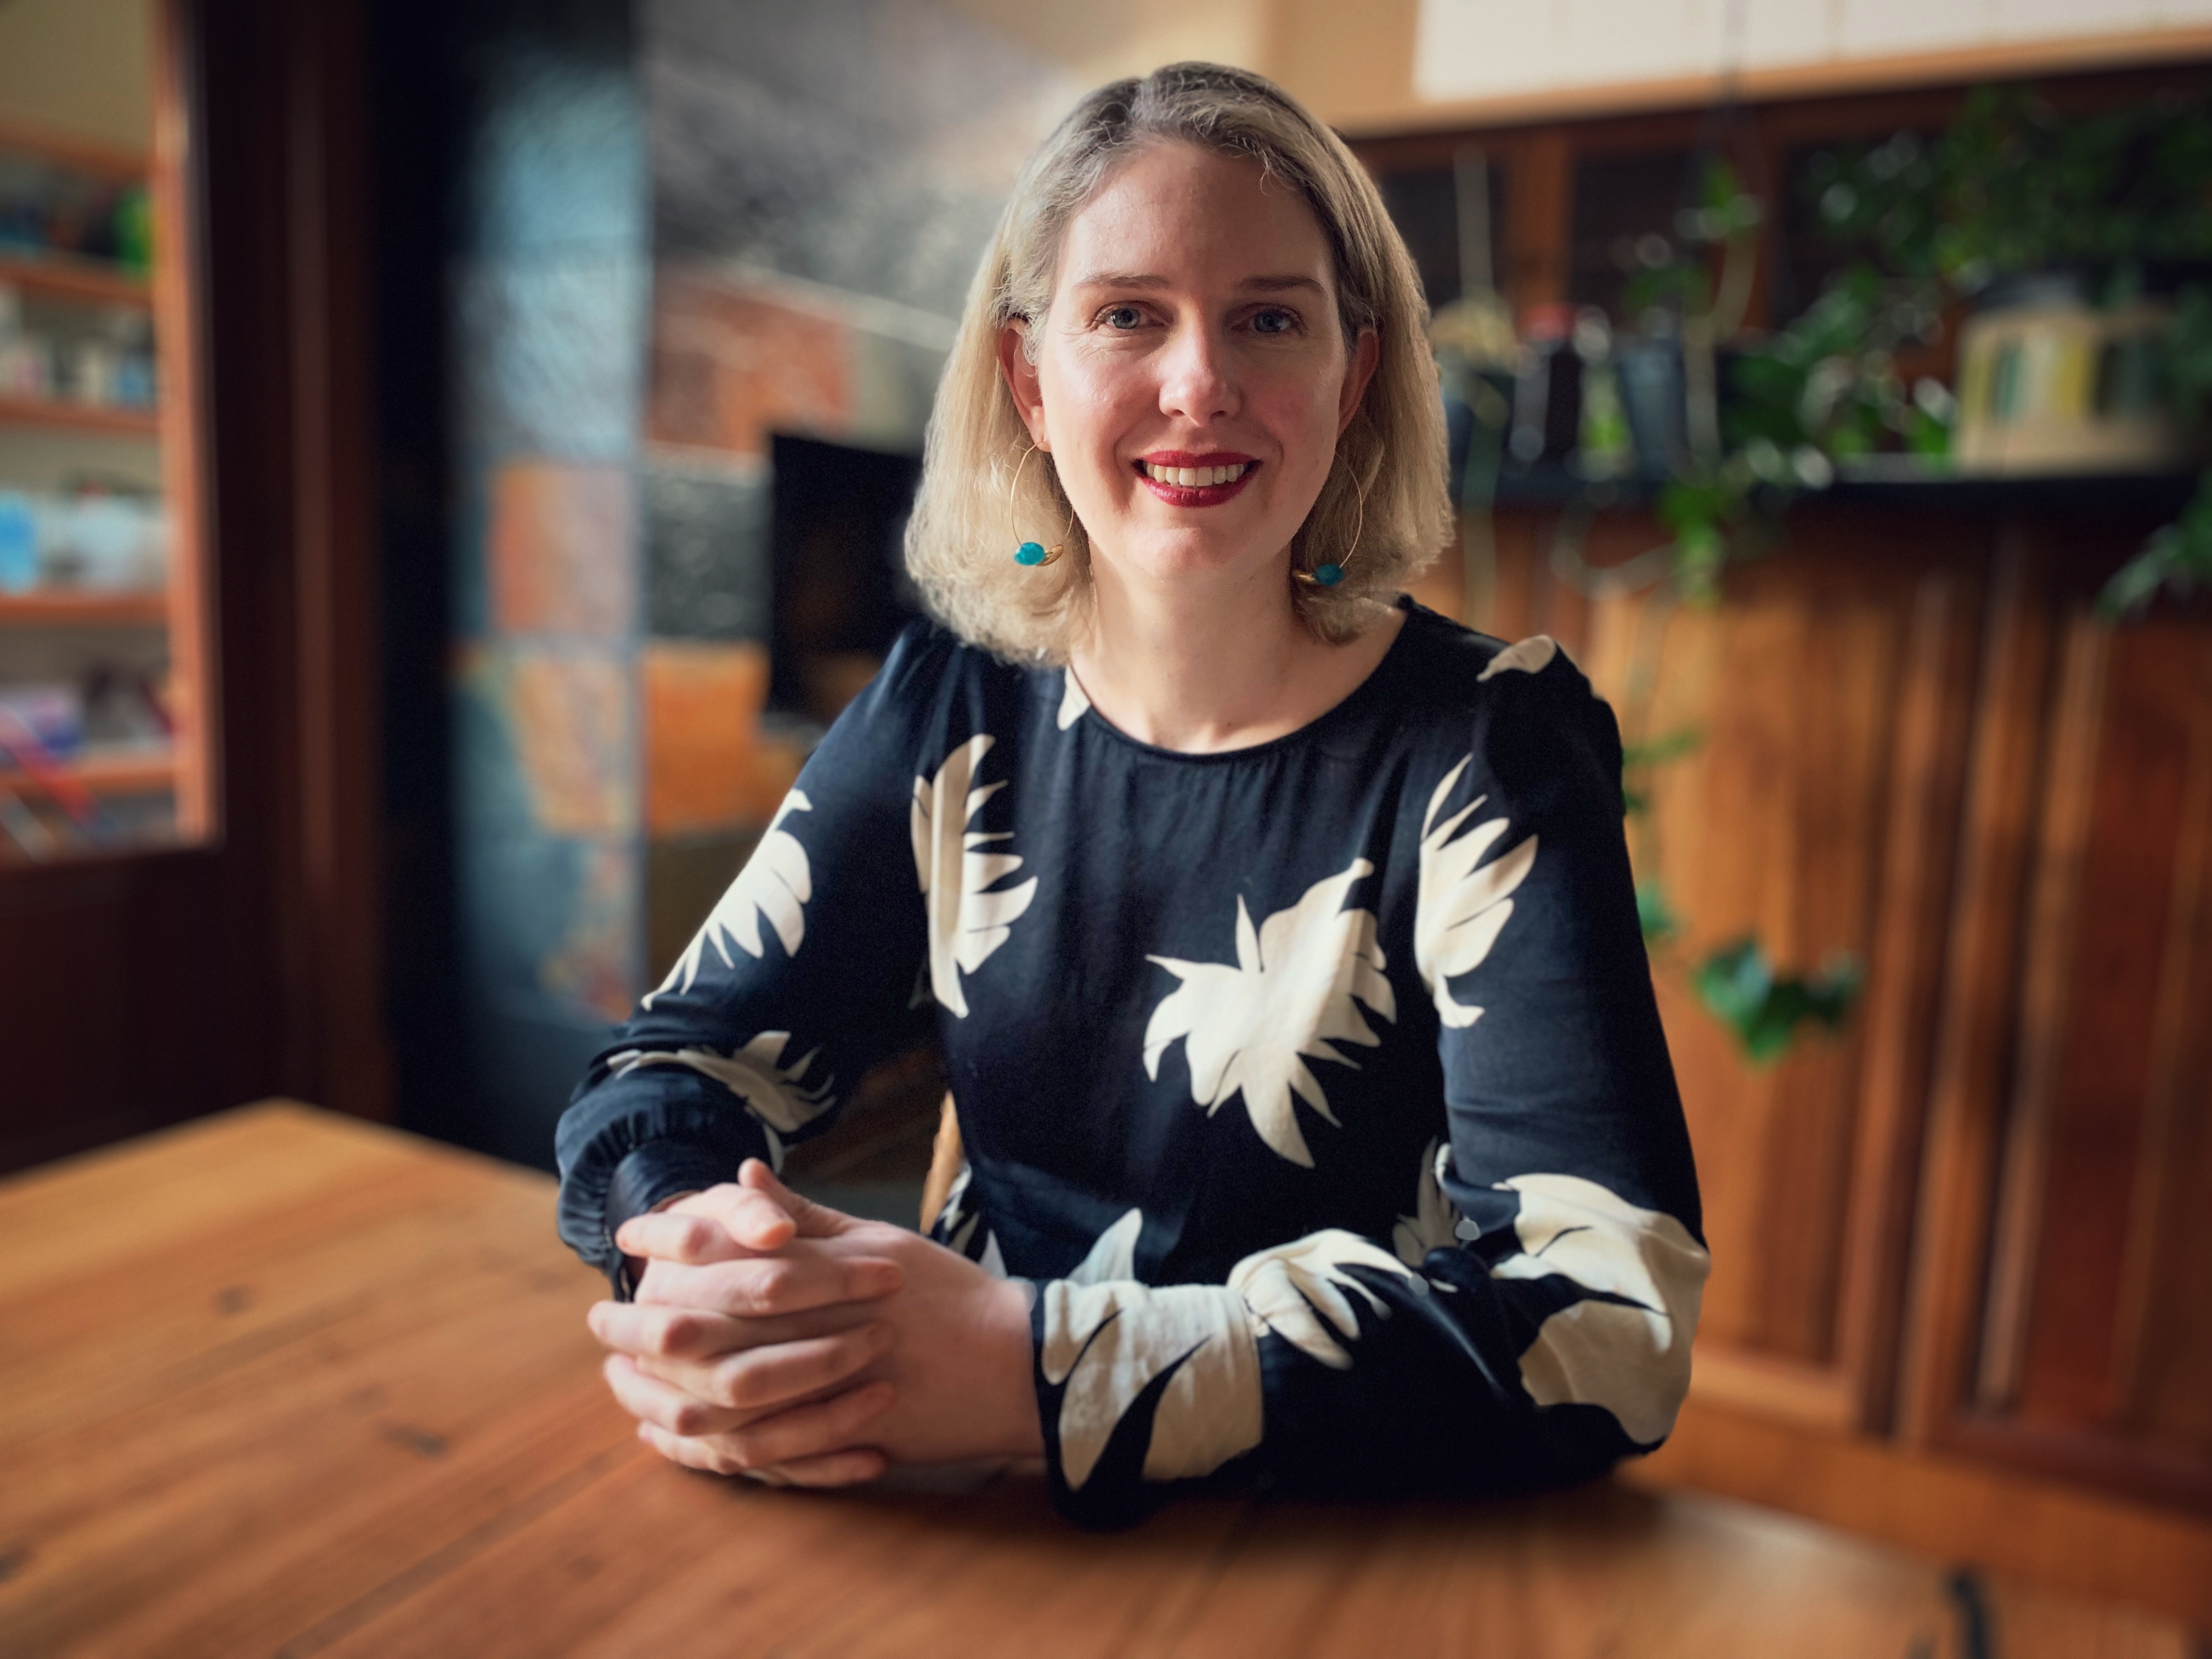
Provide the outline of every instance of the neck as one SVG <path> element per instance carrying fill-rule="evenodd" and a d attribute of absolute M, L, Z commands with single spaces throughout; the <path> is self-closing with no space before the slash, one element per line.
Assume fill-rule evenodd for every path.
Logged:
<path fill-rule="evenodd" d="M 1375 667 L 1395 635 L 1397 621 L 1368 630 L 1345 647 L 1325 646 L 1309 633 L 1293 610 L 1285 561 L 1270 561 L 1257 569 L 1158 580 L 1123 571 L 1103 556 L 1093 562 L 1094 600 L 1091 628 L 1071 655 L 1073 672 L 1099 714 L 1123 732 L 1155 746 L 1190 753 L 1216 752 L 1263 743 L 1308 723 L 1342 700 Z"/>

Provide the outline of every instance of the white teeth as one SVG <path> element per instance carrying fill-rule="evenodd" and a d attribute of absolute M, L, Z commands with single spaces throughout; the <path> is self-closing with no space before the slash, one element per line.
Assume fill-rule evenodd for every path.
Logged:
<path fill-rule="evenodd" d="M 1199 488 L 1216 486 L 1236 481 L 1249 469 L 1249 462 L 1204 468 L 1177 468 L 1145 462 L 1140 464 L 1148 476 L 1156 481 L 1182 488 Z"/>

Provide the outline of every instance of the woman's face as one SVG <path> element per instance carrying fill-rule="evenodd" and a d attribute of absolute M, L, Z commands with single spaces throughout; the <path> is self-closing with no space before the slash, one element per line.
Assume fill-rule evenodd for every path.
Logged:
<path fill-rule="evenodd" d="M 1371 374 L 1378 349 L 1371 329 L 1349 345 L 1343 337 L 1329 246 L 1312 211 L 1291 187 L 1267 179 L 1258 162 L 1165 143 L 1133 155 L 1069 223 L 1034 365 L 1023 356 L 1018 327 L 1000 339 L 1000 363 L 1038 446 L 1051 452 L 1061 482 L 1104 565 L 1156 579 L 1257 572 L 1281 561 L 1328 476 L 1337 441 Z M 1052 540 L 1057 526 L 1021 526 L 1021 534 Z"/>

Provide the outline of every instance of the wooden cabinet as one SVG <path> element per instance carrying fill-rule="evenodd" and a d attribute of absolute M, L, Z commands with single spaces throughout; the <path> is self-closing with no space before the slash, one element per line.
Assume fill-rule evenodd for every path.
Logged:
<path fill-rule="evenodd" d="M 12 39 L 42 26 L 38 19 L 10 22 L 0 51 L 46 46 L 54 58 L 102 85 L 107 120 L 135 109 L 144 148 L 89 140 L 64 124 L 76 114 L 66 94 L 32 110 L 0 105 L 0 869 L 203 841 L 215 830 L 208 720 L 212 705 L 202 573 L 200 422 L 195 402 L 192 258 L 197 228 L 186 210 L 188 158 L 173 64 L 155 63 L 155 34 L 101 70 L 89 67 L 118 19 L 146 24 L 141 9 L 95 5 L 44 28 L 50 40 Z"/>
<path fill-rule="evenodd" d="M 2188 483 L 2043 479 L 1946 486 L 1849 486 L 1799 502 L 1773 550 L 1729 572 L 1720 602 L 1704 608 L 1609 583 L 1601 574 L 1668 540 L 1650 511 L 1509 482 L 1478 571 L 1449 554 L 1421 596 L 1507 638 L 1557 636 L 1622 714 L 1630 741 L 1695 731 L 1694 750 L 1650 776 L 1650 816 L 1631 836 L 1640 878 L 1662 874 L 1681 932 L 1654 950 L 1654 973 L 1698 1158 L 1714 1266 L 1697 1347 L 1691 1412 L 1751 1425 L 1732 1439 L 1698 1431 L 1692 1479 L 1812 1509 L 1827 1499 L 1777 1466 L 1856 1456 L 1897 1488 L 1876 1523 L 1912 1536 L 1915 1503 L 1953 1504 L 1943 1546 L 1984 1560 L 2007 1559 L 2007 1503 L 2026 1492 L 2069 1494 L 2055 1552 L 2094 1556 L 2094 1516 L 2154 1515 L 2189 1543 L 2138 1551 L 2134 1591 L 2212 1608 L 2188 1583 L 2212 1582 L 2212 605 L 2165 603 L 2146 620 L 2112 626 L 2094 613 L 2099 586 L 2186 496 Z M 1364 158 L 1385 178 L 1433 172 L 1477 152 L 1503 174 L 1489 191 L 1499 283 L 1516 305 L 1607 300 L 1593 247 L 1642 210 L 1577 196 L 1598 188 L 1650 197 L 1723 122 L 1686 114 L 1369 141 Z M 1692 966 L 1750 934 L 1792 969 L 1847 951 L 1864 966 L 1863 993 L 1839 1034 L 1806 1036 L 1771 1067 L 1753 1063 L 1692 991 Z M 1808 144 L 1946 119 L 1960 90 L 1735 111 L 1729 142 L 1778 180 Z M 1803 258 L 1772 231 L 1788 215 L 1771 200 L 1753 318 L 1788 314 L 1777 292 L 1808 280 Z M 2152 76 L 2062 84 L 2061 101 L 2142 94 Z"/>
<path fill-rule="evenodd" d="M 156 586 L 40 580 L 0 597 L 0 680 L 60 680 L 76 672 L 63 654 L 85 645 L 167 659 L 175 740 L 130 753 L 81 751 L 52 777 L 115 820 L 147 807 L 146 836 L 68 839 L 35 782 L 0 769 L 0 790 L 50 823 L 52 857 L 0 857 L 0 1171 L 249 1100 L 283 1093 L 368 1115 L 388 1112 L 379 944 L 376 568 L 368 474 L 371 391 L 362 37 L 351 3 L 199 5 L 179 0 L 71 0 L 65 5 L 0 7 L 0 58 L 70 65 L 82 76 L 9 76 L 0 150 L 149 183 L 155 230 L 151 276 L 10 247 L 6 272 L 58 333 L 70 313 L 146 307 L 160 356 L 155 410 L 92 402 L 77 384 L 0 404 L 0 487 L 43 493 L 131 454 L 135 484 L 161 499 L 171 526 L 166 581 Z M 70 142 L 72 88 L 134 72 L 144 75 L 140 141 Z M 46 30 L 33 55 L 15 31 Z"/>

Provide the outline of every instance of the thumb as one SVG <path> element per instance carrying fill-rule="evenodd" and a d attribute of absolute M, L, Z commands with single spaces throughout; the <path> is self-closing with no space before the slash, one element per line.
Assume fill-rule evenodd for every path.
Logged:
<path fill-rule="evenodd" d="M 857 1224 L 854 1218 L 804 1198 L 782 1183 L 764 1162 L 757 1158 L 745 1160 L 738 1173 L 739 1185 L 770 1198 L 791 1217 L 799 1237 L 821 1238 L 838 1236 Z"/>

